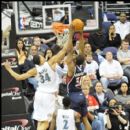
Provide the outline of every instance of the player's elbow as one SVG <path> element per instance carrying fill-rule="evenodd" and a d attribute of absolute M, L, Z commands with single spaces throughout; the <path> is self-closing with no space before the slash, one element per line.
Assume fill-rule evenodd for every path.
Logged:
<path fill-rule="evenodd" d="M 16 77 L 15 79 L 18 81 L 20 81 L 20 78 Z"/>
<path fill-rule="evenodd" d="M 25 80 L 20 76 L 15 77 L 16 80 L 18 81 Z"/>

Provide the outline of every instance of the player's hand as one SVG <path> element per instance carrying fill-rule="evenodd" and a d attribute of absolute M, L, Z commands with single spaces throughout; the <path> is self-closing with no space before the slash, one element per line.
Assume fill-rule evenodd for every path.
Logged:
<path fill-rule="evenodd" d="M 74 26 L 71 24 L 70 23 L 69 30 L 69 34 L 73 36 L 73 35 L 75 31 Z"/>

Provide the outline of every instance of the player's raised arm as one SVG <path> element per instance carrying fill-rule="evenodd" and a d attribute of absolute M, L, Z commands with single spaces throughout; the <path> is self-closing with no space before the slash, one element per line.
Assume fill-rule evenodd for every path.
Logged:
<path fill-rule="evenodd" d="M 26 72 L 27 73 L 20 74 L 16 73 L 11 67 L 9 61 L 8 63 L 8 59 L 6 62 L 2 63 L 2 64 L 5 68 L 10 74 L 10 75 L 16 79 L 17 80 L 24 80 L 28 78 L 36 75 L 37 73 L 36 68 L 33 68 Z"/>
<path fill-rule="evenodd" d="M 68 67 L 68 70 L 67 75 L 70 77 L 72 77 L 74 73 L 75 68 L 74 70 L 75 67 L 74 58 L 76 58 L 76 55 L 74 55 L 74 51 L 72 50 L 67 54 L 66 59 L 65 61 Z"/>
<path fill-rule="evenodd" d="M 59 50 L 61 51 L 56 55 L 51 58 L 48 62 L 51 66 L 52 65 L 55 63 L 60 63 L 60 62 L 64 57 L 66 53 L 73 49 L 73 46 L 72 42 L 74 33 L 74 29 L 72 23 L 69 28 L 69 39 L 68 40 L 64 45 L 62 49 L 63 50 Z"/>

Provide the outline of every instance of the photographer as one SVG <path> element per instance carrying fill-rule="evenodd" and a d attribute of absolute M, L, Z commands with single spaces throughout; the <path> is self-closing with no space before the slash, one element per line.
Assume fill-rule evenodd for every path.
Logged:
<path fill-rule="evenodd" d="M 128 122 L 128 120 L 126 114 L 123 110 L 122 105 L 118 104 L 117 100 L 116 99 L 112 99 L 110 100 L 108 105 L 109 105 L 108 109 L 105 111 L 106 121 L 106 128 L 108 128 L 108 130 L 125 130 L 125 126 L 127 126 Z"/>

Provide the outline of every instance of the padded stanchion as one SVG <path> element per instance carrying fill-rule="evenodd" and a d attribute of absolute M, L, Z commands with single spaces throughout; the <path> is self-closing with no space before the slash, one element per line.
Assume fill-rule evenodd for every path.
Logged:
<path fill-rule="evenodd" d="M 2 74 L 1 75 L 2 79 L 1 90 L 2 108 L 2 112 L 1 115 L 15 114 L 26 113 L 26 109 L 24 100 L 22 90 L 22 81 L 18 81 L 11 76 L 4 67 L 3 65 L 1 69 Z M 15 52 L 8 50 L 8 54 L 7 52 L 6 55 L 2 55 L 2 63 L 8 59 L 11 63 L 11 67 L 14 71 L 19 73 L 19 71 L 17 63 L 17 55 L 16 57 Z M 12 55 L 13 54 L 15 55 Z"/>
<path fill-rule="evenodd" d="M 4 115 L 2 116 L 1 127 L 2 130 L 36 130 L 35 126 L 31 118 L 31 115 L 27 114 L 13 114 L 9 115 Z"/>

